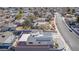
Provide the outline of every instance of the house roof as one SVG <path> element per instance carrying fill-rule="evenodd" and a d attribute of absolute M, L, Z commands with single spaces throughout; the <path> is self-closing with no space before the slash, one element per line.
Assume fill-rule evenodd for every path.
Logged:
<path fill-rule="evenodd" d="M 33 21 L 35 22 L 43 22 L 47 19 L 45 18 L 39 18 L 35 20 Z"/>
<path fill-rule="evenodd" d="M 15 40 L 15 36 L 13 35 L 9 36 L 4 42 L 5 43 L 11 43 Z"/>
<path fill-rule="evenodd" d="M 49 34 L 45 33 L 42 33 L 44 34 L 38 34 L 34 36 L 31 35 L 31 37 L 30 35 L 27 41 L 27 45 L 29 45 L 29 42 L 33 42 L 33 45 L 48 45 L 53 44 L 53 39 L 52 34 L 47 33 Z"/>
<path fill-rule="evenodd" d="M 14 34 L 11 33 L 11 32 L 0 32 L 0 43 L 4 43 L 7 40 L 7 42 L 11 39 L 9 37 Z M 12 37 L 11 37 L 12 38 Z M 9 39 L 8 38 L 9 38 Z M 8 40 L 7 39 L 8 39 Z"/>

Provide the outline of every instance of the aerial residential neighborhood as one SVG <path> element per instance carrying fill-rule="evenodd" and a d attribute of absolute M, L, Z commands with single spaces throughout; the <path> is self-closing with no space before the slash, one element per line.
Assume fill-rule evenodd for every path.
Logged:
<path fill-rule="evenodd" d="M 74 51 L 79 50 L 79 45 L 78 47 L 79 41 L 79 8 L 75 7 L 0 7 L 0 51 Z"/>

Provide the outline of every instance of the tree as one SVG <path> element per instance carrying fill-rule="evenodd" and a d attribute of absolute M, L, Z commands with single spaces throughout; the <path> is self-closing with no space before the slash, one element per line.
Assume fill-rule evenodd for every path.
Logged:
<path fill-rule="evenodd" d="M 50 21 L 52 17 L 53 16 L 49 15 L 48 14 L 47 19 L 46 21 Z"/>
<path fill-rule="evenodd" d="M 23 16 L 19 14 L 17 15 L 16 15 L 15 19 L 19 19 Z"/>
<path fill-rule="evenodd" d="M 23 9 L 20 9 L 19 12 L 19 14 L 23 14 Z"/>
<path fill-rule="evenodd" d="M 29 20 L 25 20 L 23 23 L 23 25 L 30 26 L 31 25 L 31 21 Z"/>
<path fill-rule="evenodd" d="M 71 10 L 68 6 L 67 9 L 67 13 L 69 13 L 70 15 L 71 11 Z"/>
<path fill-rule="evenodd" d="M 75 13 L 75 9 L 72 9 L 72 13 Z"/>
<path fill-rule="evenodd" d="M 23 28 L 26 29 L 33 27 L 32 26 L 31 20 L 25 20 L 23 23 Z"/>
<path fill-rule="evenodd" d="M 23 15 L 23 9 L 21 7 L 18 13 L 15 18 L 16 19 L 20 19 Z"/>
<path fill-rule="evenodd" d="M 39 15 L 38 11 L 35 11 L 34 14 L 35 16 L 39 16 Z"/>
<path fill-rule="evenodd" d="M 77 18 L 77 22 L 79 23 L 79 15 Z"/>

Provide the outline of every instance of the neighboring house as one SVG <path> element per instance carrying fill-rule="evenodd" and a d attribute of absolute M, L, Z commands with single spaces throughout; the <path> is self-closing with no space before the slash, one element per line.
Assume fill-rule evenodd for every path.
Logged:
<path fill-rule="evenodd" d="M 35 22 L 45 22 L 46 18 L 39 18 L 35 20 L 32 21 Z"/>
<path fill-rule="evenodd" d="M 39 18 L 33 21 L 34 23 L 33 27 L 34 25 L 34 27 L 37 26 L 39 26 L 47 23 L 49 22 L 44 21 L 47 19 L 45 18 Z"/>
<path fill-rule="evenodd" d="M 3 27 L 5 25 L 5 21 L 1 21 L 0 23 L 0 27 Z"/>
<path fill-rule="evenodd" d="M 15 38 L 15 34 L 14 36 L 11 32 L 0 32 L 0 49 L 9 49 L 12 45 L 15 40 L 16 36 Z"/>

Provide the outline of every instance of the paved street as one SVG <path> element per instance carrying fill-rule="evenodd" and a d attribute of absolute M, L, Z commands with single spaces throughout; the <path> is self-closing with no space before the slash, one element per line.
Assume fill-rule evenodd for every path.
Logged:
<path fill-rule="evenodd" d="M 67 44 L 68 44 L 72 51 L 79 51 L 79 45 L 78 47 L 79 43 L 79 38 L 77 37 L 71 32 L 70 31 L 64 23 L 63 20 L 62 16 L 58 13 L 56 13 L 55 16 L 56 22 L 58 29 L 65 40 Z"/>

